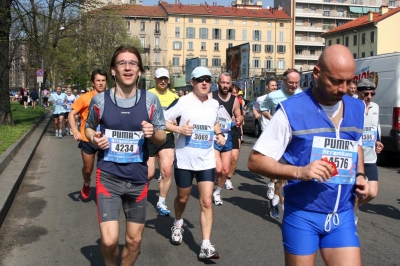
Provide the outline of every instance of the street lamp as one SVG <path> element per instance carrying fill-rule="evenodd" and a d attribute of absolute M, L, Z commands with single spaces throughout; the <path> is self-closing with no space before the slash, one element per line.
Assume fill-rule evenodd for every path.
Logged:
<path fill-rule="evenodd" d="M 372 54 L 370 55 L 373 56 L 374 54 L 374 50 L 373 50 L 371 42 L 367 39 L 365 35 L 361 34 L 361 35 L 368 43 L 371 49 Z M 352 32 L 359 33 L 360 36 L 360 32 L 356 30 L 352 30 L 354 31 Z M 357 46 L 360 47 L 360 45 Z"/>

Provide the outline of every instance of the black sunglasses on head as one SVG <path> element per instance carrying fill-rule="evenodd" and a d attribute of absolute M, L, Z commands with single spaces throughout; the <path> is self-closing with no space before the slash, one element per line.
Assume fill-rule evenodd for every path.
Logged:
<path fill-rule="evenodd" d="M 199 83 L 203 83 L 201 82 L 206 81 L 206 83 L 210 83 L 211 81 L 211 77 L 207 76 L 205 77 L 194 78 L 192 79 Z"/>
<path fill-rule="evenodd" d="M 370 93 L 371 97 L 375 96 L 376 93 L 374 92 L 363 92 L 363 94 L 366 98 Z"/>

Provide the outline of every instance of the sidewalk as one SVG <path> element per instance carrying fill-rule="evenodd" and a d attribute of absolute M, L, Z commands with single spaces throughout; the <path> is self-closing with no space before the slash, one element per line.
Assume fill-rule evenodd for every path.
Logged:
<path fill-rule="evenodd" d="M 19 188 L 28 166 L 45 131 L 51 120 L 52 112 L 48 111 L 34 124 L 30 128 L 19 140 L 8 148 L 4 153 L 0 155 L 0 228 L 12 203 L 13 199 Z"/>

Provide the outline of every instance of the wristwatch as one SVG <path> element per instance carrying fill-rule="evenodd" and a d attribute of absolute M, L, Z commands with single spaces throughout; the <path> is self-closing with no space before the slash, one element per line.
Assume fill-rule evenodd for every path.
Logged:
<path fill-rule="evenodd" d="M 224 133 L 220 132 L 215 134 L 216 136 L 219 135 L 224 135 L 222 134 Z"/>
<path fill-rule="evenodd" d="M 367 183 L 368 181 L 368 177 L 363 173 L 360 172 L 356 174 L 356 177 L 361 175 L 361 177 L 362 175 Z"/>

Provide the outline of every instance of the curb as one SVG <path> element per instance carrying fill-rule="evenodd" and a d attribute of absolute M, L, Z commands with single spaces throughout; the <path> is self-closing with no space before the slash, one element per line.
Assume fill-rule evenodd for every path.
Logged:
<path fill-rule="evenodd" d="M 48 111 L 39 118 L 19 140 L 8 148 L 0 157 L 0 228 L 4 220 L 15 196 L 17 192 L 28 167 L 43 136 L 50 123 L 52 112 Z M 33 140 L 25 144 L 30 137 Z"/>

